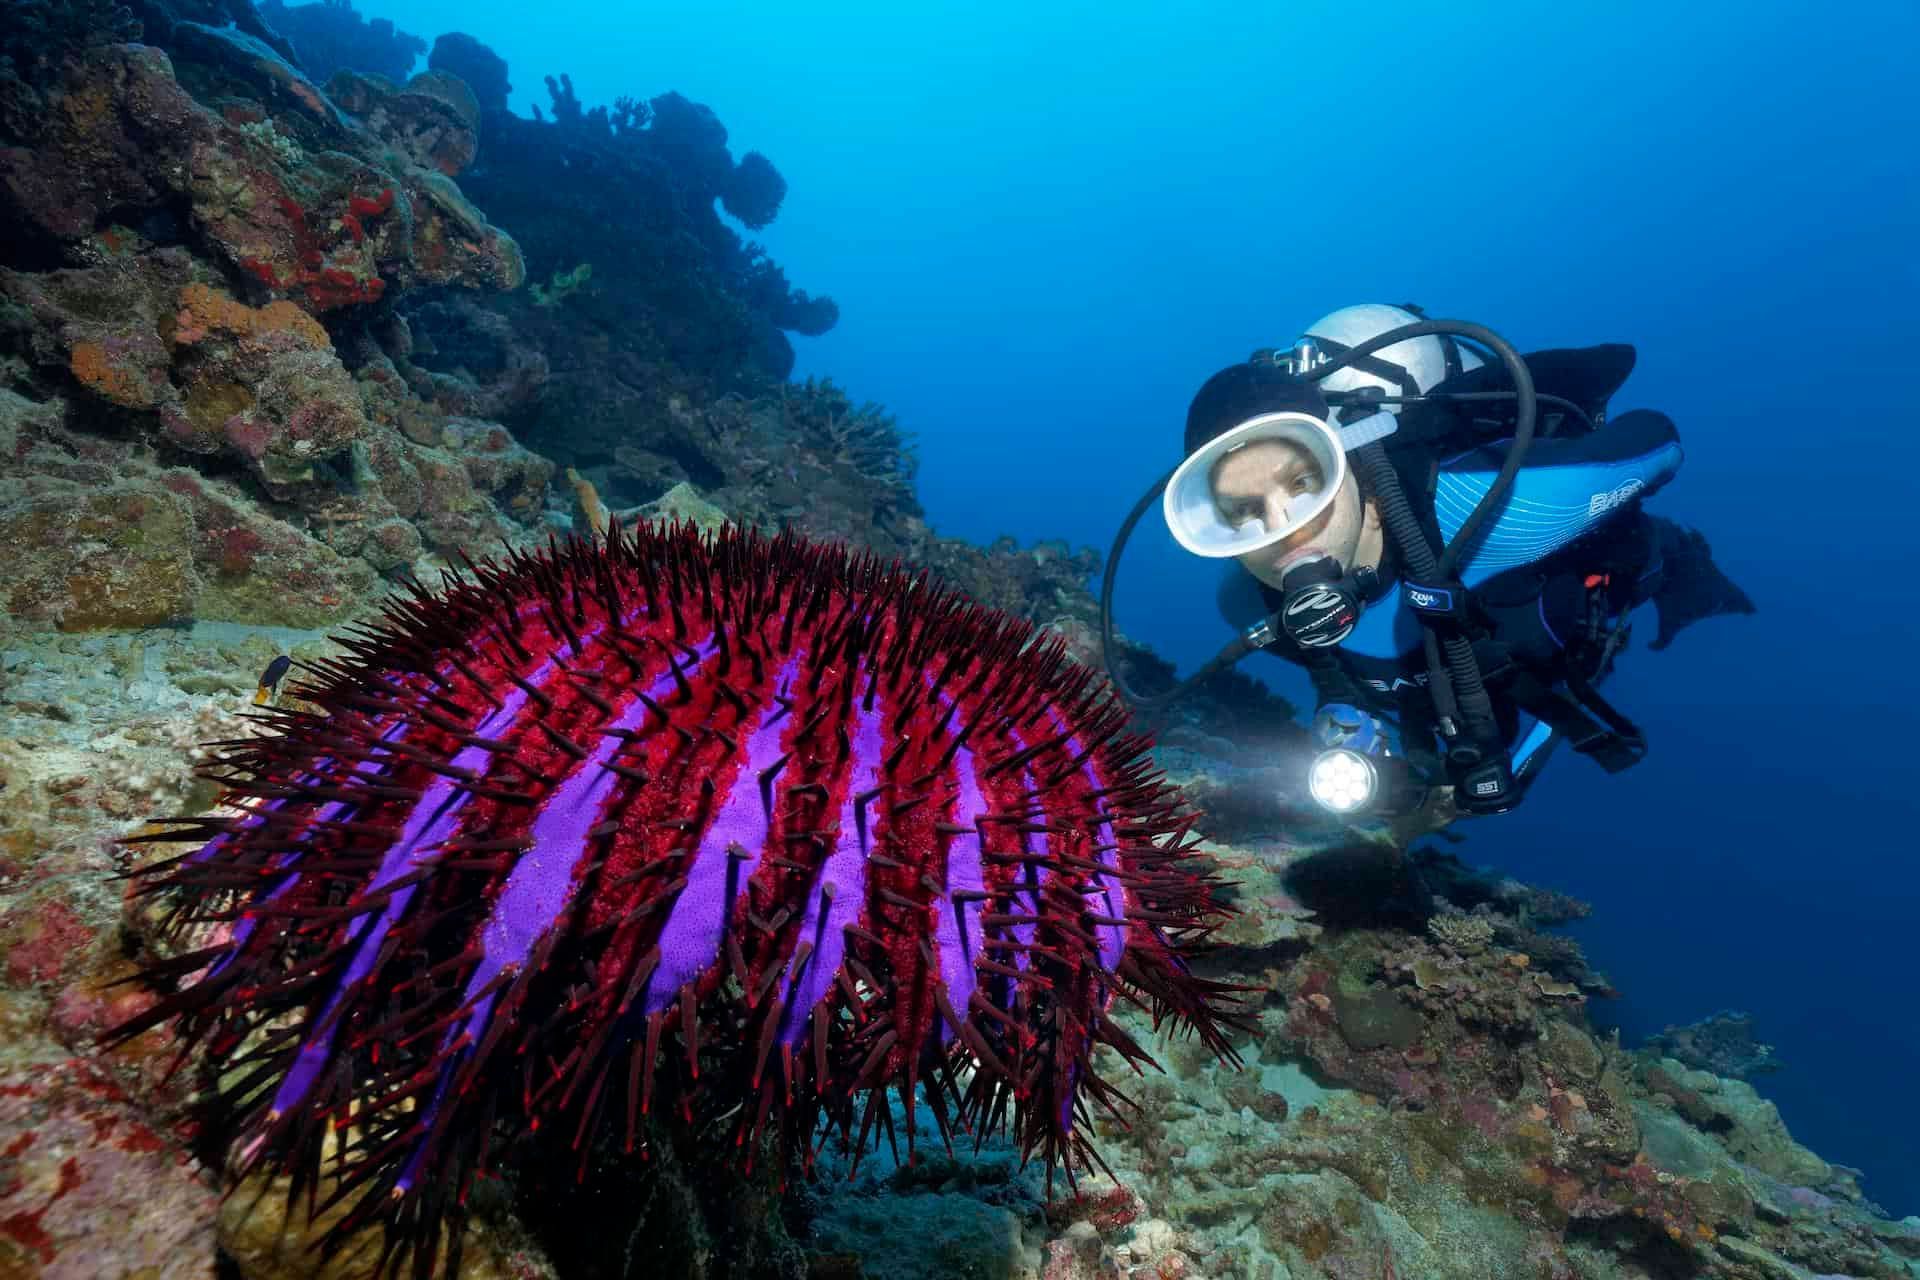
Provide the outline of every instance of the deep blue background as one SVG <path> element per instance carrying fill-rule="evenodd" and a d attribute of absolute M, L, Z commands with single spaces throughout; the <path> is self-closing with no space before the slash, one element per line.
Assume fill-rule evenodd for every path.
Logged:
<path fill-rule="evenodd" d="M 1349 301 L 1407 301 L 1490 325 L 1521 347 L 1635 342 L 1641 366 L 1613 407 L 1657 406 L 1679 422 L 1689 460 L 1654 508 L 1700 526 L 1762 613 L 1699 625 L 1663 654 L 1630 653 L 1614 693 L 1653 737 L 1649 763 L 1616 779 L 1572 757 L 1558 761 L 1522 812 L 1469 827 L 1468 855 L 1595 902 L 1582 939 L 1627 996 L 1613 1012 L 1632 1036 L 1733 1006 L 1752 1010 L 1789 1069 L 1762 1082 L 1797 1136 L 1829 1159 L 1868 1169 L 1867 1191 L 1898 1214 L 1920 1211 L 1916 1001 L 1915 674 L 1916 359 L 1920 5 L 1891 3 L 1372 4 L 1344 19 L 1336 6 L 1096 4 L 651 4 L 375 0 L 360 7 L 425 36 L 468 30 L 509 58 L 518 110 L 546 100 L 541 75 L 566 70 L 587 105 L 676 89 L 716 109 L 737 152 L 763 150 L 792 184 L 782 216 L 761 236 L 797 286 L 836 297 L 844 319 L 825 339 L 801 342 L 801 367 L 887 405 L 920 440 L 922 497 L 942 533 L 1100 544 L 1149 479 L 1176 459 L 1186 399 L 1204 376 Z M 1191 664 L 1225 639 L 1211 612 L 1212 577 L 1149 525 L 1123 584 L 1121 626 Z"/>

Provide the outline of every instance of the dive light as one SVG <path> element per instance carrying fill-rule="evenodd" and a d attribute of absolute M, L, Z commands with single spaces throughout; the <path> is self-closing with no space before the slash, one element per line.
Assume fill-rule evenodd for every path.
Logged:
<path fill-rule="evenodd" d="M 1317 711 L 1310 732 L 1322 748 L 1311 761 L 1307 773 L 1308 793 L 1320 807 L 1335 815 L 1394 814 L 1417 807 L 1423 790 L 1405 758 L 1395 753 L 1385 726 L 1377 717 L 1346 703 L 1328 703 Z"/>
<path fill-rule="evenodd" d="M 1368 755 L 1347 746 L 1325 748 L 1312 759 L 1307 776 L 1309 794 L 1321 808 L 1336 816 L 1392 816 L 1417 810 L 1429 790 L 1405 758 L 1385 751 Z"/>
<path fill-rule="evenodd" d="M 1317 804 L 1332 813 L 1342 815 L 1357 813 L 1370 807 L 1378 795 L 1380 779 L 1370 759 L 1348 748 L 1336 747 L 1320 752 L 1313 761 L 1308 774 L 1309 792 Z"/>

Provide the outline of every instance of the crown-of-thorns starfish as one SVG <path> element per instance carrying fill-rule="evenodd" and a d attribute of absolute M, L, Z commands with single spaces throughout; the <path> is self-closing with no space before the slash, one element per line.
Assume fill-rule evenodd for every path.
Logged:
<path fill-rule="evenodd" d="M 1109 688 L 1032 627 L 874 559 L 784 536 L 642 527 L 484 564 L 389 602 L 379 623 L 343 637 L 347 658 L 308 665 L 294 705 L 263 713 L 268 733 L 223 746 L 229 817 L 182 819 L 162 837 L 198 846 L 143 873 L 143 890 L 166 896 L 178 926 L 221 922 L 221 940 L 153 967 L 186 985 L 114 1033 L 118 1041 L 170 1019 L 220 1062 L 220 1101 L 243 1127 L 243 1166 L 290 1172 L 296 1192 L 319 1185 L 327 1128 L 339 1129 L 328 1194 L 352 1208 L 325 1238 L 333 1246 L 374 1220 L 423 1276 L 504 1126 L 569 1132 L 582 1160 L 596 1134 L 632 1151 L 643 1115 L 662 1102 L 689 1119 L 726 1115 L 747 1160 L 766 1132 L 805 1166 L 828 1136 L 855 1145 L 893 1127 L 887 1088 L 905 1104 L 910 1156 L 920 1095 L 944 1138 L 1009 1127 L 1023 1152 L 1072 1171 L 1098 1159 L 1086 1141 L 1088 1099 L 1112 1110 L 1126 1101 L 1094 1068 L 1099 1043 L 1137 1065 L 1152 1059 L 1108 1014 L 1116 996 L 1141 1003 L 1231 1060 L 1234 988 L 1195 976 L 1189 960 L 1226 911 L 1185 837 L 1193 815 L 1155 770 Z"/>

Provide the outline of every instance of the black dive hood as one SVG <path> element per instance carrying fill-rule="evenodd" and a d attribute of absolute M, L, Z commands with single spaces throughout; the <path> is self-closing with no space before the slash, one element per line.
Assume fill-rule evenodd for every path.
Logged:
<path fill-rule="evenodd" d="M 1404 599 L 1423 621 L 1430 682 L 1458 808 L 1472 812 L 1499 812 L 1514 803 L 1512 776 L 1491 703 L 1466 627 L 1466 593 L 1458 578 L 1459 563 L 1486 521 L 1504 501 L 1533 441 L 1539 400 L 1528 367 L 1513 346 L 1485 326 L 1458 320 L 1424 319 L 1393 329 L 1326 358 L 1305 342 L 1289 352 L 1258 352 L 1254 358 L 1302 381 L 1301 396 L 1317 398 L 1347 413 L 1428 400 L 1408 387 L 1403 395 L 1386 395 L 1374 386 L 1347 392 L 1325 392 L 1318 384 L 1334 371 L 1352 366 L 1373 370 L 1375 352 L 1409 339 L 1440 334 L 1480 346 L 1505 365 L 1513 390 L 1478 394 L 1475 398 L 1512 398 L 1515 408 L 1514 440 L 1492 485 L 1448 543 L 1437 551 L 1416 518 L 1381 439 L 1362 445 L 1349 455 L 1349 461 L 1378 503 L 1389 547 L 1402 578 Z M 1171 467 L 1141 497 L 1118 530 L 1104 569 L 1100 605 L 1104 663 L 1117 691 L 1140 714 L 1155 715 L 1220 671 L 1287 634 L 1308 653 L 1316 636 L 1325 645 L 1343 639 L 1353 620 L 1338 615 L 1345 601 L 1357 609 L 1369 586 L 1320 566 L 1297 582 L 1290 573 L 1281 608 L 1245 630 L 1192 675 L 1161 694 L 1145 696 L 1127 685 L 1118 668 L 1112 622 L 1112 598 L 1119 560 L 1134 529 L 1177 470 Z M 1296 609 L 1295 624 L 1310 605 L 1318 632 L 1288 627 L 1288 610 Z"/>

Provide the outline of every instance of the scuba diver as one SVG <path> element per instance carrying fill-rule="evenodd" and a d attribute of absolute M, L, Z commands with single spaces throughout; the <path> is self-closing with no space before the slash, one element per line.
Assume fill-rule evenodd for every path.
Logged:
<path fill-rule="evenodd" d="M 1260 648 L 1307 668 L 1317 697 L 1309 794 L 1332 813 L 1400 815 L 1447 800 L 1457 812 L 1489 815 L 1513 808 L 1562 740 L 1612 773 L 1631 767 L 1646 754 L 1644 735 L 1597 691 L 1627 642 L 1633 611 L 1650 601 L 1658 614 L 1657 651 L 1695 620 L 1755 610 L 1751 600 L 1716 568 L 1704 537 L 1641 507 L 1677 473 L 1683 456 L 1672 420 L 1643 408 L 1608 417 L 1608 402 L 1634 367 L 1634 349 L 1620 344 L 1519 354 L 1493 331 L 1468 322 L 1425 319 L 1417 307 L 1370 304 L 1339 309 L 1314 324 L 1287 350 L 1264 350 L 1211 376 L 1193 398 L 1186 421 L 1185 458 L 1140 500 L 1118 534 L 1102 586 L 1103 639 L 1114 684 L 1139 710 L 1156 712 L 1221 668 Z M 1242 571 L 1220 591 L 1221 610 L 1240 635 L 1197 674 L 1155 698 L 1130 690 L 1114 667 L 1111 616 L 1114 574 L 1128 535 L 1157 495 L 1175 541 L 1198 557 L 1236 560 Z"/>

